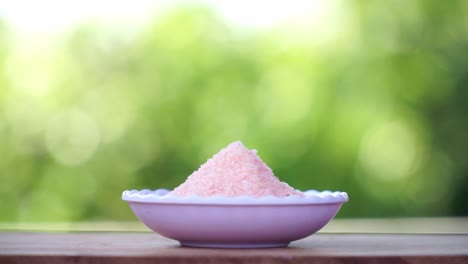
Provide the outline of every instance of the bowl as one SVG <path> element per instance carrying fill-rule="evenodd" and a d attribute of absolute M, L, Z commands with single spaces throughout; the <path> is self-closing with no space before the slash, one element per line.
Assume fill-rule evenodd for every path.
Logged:
<path fill-rule="evenodd" d="M 231 197 L 217 196 L 210 197 L 190 196 L 177 196 L 170 194 L 169 190 L 159 189 L 154 191 L 148 190 L 128 190 L 123 192 L 122 199 L 128 202 L 130 207 L 139 220 L 152 230 L 165 237 L 179 241 L 182 246 L 197 247 L 226 248 L 251 248 L 284 247 L 288 246 L 290 242 L 304 238 L 313 234 L 322 228 L 336 215 L 343 203 L 348 201 L 348 195 L 344 192 L 319 191 L 311 190 L 304 192 L 305 197 L 295 196 L 282 197 L 268 196 L 259 198 L 248 196 Z"/>

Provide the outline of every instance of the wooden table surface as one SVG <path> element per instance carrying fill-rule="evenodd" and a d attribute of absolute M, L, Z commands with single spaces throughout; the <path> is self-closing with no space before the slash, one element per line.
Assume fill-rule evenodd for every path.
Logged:
<path fill-rule="evenodd" d="M 294 242 L 287 248 L 267 249 L 206 249 L 181 247 L 176 241 L 170 240 L 149 232 L 73 232 L 69 233 L 31 232 L 17 232 L 5 231 L 0 233 L 0 264 L 17 263 L 117 263 L 270 263 L 397 263 L 468 263 L 468 234 L 354 234 L 350 233 L 342 234 L 321 233 L 313 235 L 305 239 Z"/>

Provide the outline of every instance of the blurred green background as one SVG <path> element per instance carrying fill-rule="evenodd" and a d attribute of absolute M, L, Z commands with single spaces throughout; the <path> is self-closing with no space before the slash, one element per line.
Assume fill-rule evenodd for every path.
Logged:
<path fill-rule="evenodd" d="M 127 205 L 120 199 L 123 189 L 174 188 L 216 152 L 233 141 L 241 139 L 248 148 L 254 148 L 280 179 L 299 189 L 326 189 L 347 191 L 351 201 L 342 207 L 339 217 L 468 216 L 468 1 L 357 1 L 314 1 L 286 19 L 276 19 L 268 1 L 255 8 L 246 2 L 238 3 L 238 21 L 231 19 L 212 1 L 184 2 L 146 16 L 146 22 L 136 25 L 85 19 L 53 34 L 22 33 L 6 15 L 0 16 L 0 180 L 1 222 L 122 220 L 136 220 Z M 265 26 L 253 23 L 270 17 L 273 22 Z M 276 13 L 286 13 L 288 9 L 276 6 Z M 49 14 L 62 11 L 48 6 Z"/>

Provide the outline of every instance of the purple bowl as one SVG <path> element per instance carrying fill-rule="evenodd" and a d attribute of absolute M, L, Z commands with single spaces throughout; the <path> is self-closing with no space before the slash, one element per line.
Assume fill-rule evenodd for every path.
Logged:
<path fill-rule="evenodd" d="M 304 238 L 315 233 L 327 224 L 337 213 L 343 203 L 349 201 L 346 192 L 332 192 L 328 191 L 320 192 L 312 190 L 304 192 L 305 197 L 291 196 L 285 198 L 270 196 L 257 198 L 248 196 L 232 197 L 215 196 L 211 197 L 202 197 L 196 196 L 184 197 L 171 195 L 169 190 L 160 189 L 154 191 L 146 190 L 139 191 L 135 190 L 123 192 L 122 199 L 128 202 L 131 208 L 140 221 L 155 232 L 163 236 L 179 241 L 181 245 L 195 247 L 232 248 L 246 248 L 285 247 L 292 241 Z"/>

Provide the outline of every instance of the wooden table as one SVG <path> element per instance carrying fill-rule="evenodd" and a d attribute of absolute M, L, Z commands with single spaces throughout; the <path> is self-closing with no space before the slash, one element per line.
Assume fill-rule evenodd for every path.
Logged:
<path fill-rule="evenodd" d="M 29 232 L 17 232 L 5 231 L 0 233 L 0 264 L 17 263 L 97 263 L 101 264 L 110 263 L 217 263 L 379 263 L 468 263 L 468 234 L 354 234 L 350 233 L 342 234 L 321 233 L 313 235 L 305 239 L 294 242 L 288 248 L 270 249 L 204 249 L 180 247 L 176 242 L 148 232 L 73 232 L 69 233 Z"/>

